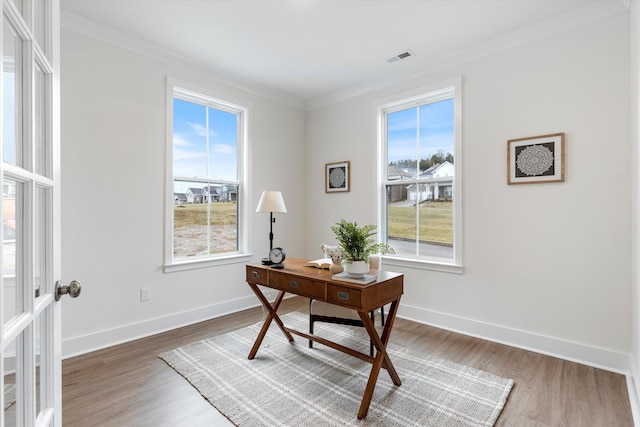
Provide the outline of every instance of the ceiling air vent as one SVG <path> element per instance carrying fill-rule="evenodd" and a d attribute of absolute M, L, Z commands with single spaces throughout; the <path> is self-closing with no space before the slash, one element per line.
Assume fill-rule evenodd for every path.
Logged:
<path fill-rule="evenodd" d="M 413 51 L 408 50 L 401 53 L 392 56 L 386 59 L 387 63 L 392 63 L 402 59 L 404 59 L 414 55 Z"/>

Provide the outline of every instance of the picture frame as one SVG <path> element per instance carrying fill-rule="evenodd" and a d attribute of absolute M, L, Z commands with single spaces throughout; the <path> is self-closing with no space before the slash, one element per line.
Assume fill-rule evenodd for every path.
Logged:
<path fill-rule="evenodd" d="M 341 161 L 343 162 L 329 163 L 325 165 L 325 193 L 342 192 L 350 192 L 350 161 Z"/>
<path fill-rule="evenodd" d="M 563 182 L 565 178 L 564 173 L 565 153 L 564 144 L 564 133 L 558 133 L 545 135 L 507 140 L 507 168 L 509 185 L 540 183 Z"/>

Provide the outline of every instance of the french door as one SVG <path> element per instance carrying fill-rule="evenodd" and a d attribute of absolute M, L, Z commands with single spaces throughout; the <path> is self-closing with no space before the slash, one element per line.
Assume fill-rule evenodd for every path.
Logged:
<path fill-rule="evenodd" d="M 3 412 L 0 427 L 23 426 L 61 426 L 61 371 L 60 304 L 57 300 L 55 283 L 60 274 L 60 198 L 59 193 L 60 163 L 59 153 L 60 125 L 59 102 L 60 16 L 58 0 L 1 0 L 2 4 L 1 47 L 2 52 L 0 142 L 0 182 L 2 190 L 0 272 L 0 317 L 2 325 L 0 362 Z"/>

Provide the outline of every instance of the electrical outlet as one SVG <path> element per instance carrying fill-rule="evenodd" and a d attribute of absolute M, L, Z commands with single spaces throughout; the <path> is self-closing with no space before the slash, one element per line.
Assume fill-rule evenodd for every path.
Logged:
<path fill-rule="evenodd" d="M 140 301 L 142 302 L 149 301 L 150 299 L 150 287 L 140 288 Z"/>

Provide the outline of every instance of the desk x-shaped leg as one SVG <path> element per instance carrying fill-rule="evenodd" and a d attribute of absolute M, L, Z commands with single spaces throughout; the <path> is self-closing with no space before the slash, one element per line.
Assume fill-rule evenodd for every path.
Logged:
<path fill-rule="evenodd" d="M 380 370 L 382 366 L 387 370 L 394 384 L 400 387 L 401 381 L 396 371 L 386 350 L 386 348 L 396 315 L 399 302 L 399 299 L 392 302 L 385 326 L 380 338 L 368 313 L 357 311 L 377 351 L 376 355 L 373 362 L 369 378 L 358 413 L 358 419 L 362 419 L 366 417 Z"/>
<path fill-rule="evenodd" d="M 248 359 L 252 360 L 255 356 L 273 319 L 290 342 L 294 341 L 292 336 L 285 327 L 282 321 L 277 314 L 277 310 L 284 297 L 285 293 L 284 291 L 280 291 L 272 305 L 260 290 L 256 284 L 248 283 L 251 288 L 262 304 L 268 311 L 266 318 L 263 325 L 249 354 Z"/>

